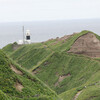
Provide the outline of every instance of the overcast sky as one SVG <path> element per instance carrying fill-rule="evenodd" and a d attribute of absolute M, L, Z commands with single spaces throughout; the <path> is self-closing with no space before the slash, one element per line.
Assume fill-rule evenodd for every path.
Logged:
<path fill-rule="evenodd" d="M 4 22 L 21 21 L 26 21 L 43 20 L 59 20 L 74 19 L 78 19 L 95 18 L 100 18 L 100 0 L 0 0 L 0 22 Z"/>

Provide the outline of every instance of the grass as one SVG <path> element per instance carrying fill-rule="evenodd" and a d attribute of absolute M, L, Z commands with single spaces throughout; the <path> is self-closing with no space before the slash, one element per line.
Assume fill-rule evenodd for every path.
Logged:
<path fill-rule="evenodd" d="M 48 41 L 44 43 L 36 43 L 28 45 L 24 45 L 20 47 L 16 50 L 13 50 L 13 48 L 15 44 L 10 45 L 12 44 L 10 44 L 3 48 L 3 49 L 9 56 L 10 57 L 14 60 L 19 64 L 25 68 L 29 70 L 30 70 L 35 66 L 36 66 L 43 61 L 48 57 L 48 55 L 52 54 L 52 52 L 60 52 L 64 51 L 69 50 L 71 46 L 78 37 L 87 33 L 89 31 L 82 31 L 81 33 L 77 34 L 76 34 L 70 38 L 64 43 L 62 45 L 62 41 L 58 42 L 58 44 L 54 45 L 49 45 L 55 42 L 56 40 L 56 39 Z"/>
<path fill-rule="evenodd" d="M 73 98 L 77 92 L 76 88 L 73 88 L 73 89 L 66 91 L 59 95 L 63 100 L 73 100 Z"/>
<path fill-rule="evenodd" d="M 83 90 L 78 90 L 78 88 L 74 88 L 63 93 L 59 95 L 63 100 L 73 100 L 78 92 L 81 91 L 83 91 L 77 96 L 77 100 L 100 100 L 100 82 L 99 84 L 95 84 L 91 86 L 86 86 L 88 87 L 81 89 Z"/>
<path fill-rule="evenodd" d="M 82 92 L 77 99 L 78 100 L 100 100 L 100 83 L 99 85 L 95 85 L 95 86 L 88 87 L 82 91 Z"/>
<path fill-rule="evenodd" d="M 81 85 L 86 83 L 90 78 L 91 77 L 93 77 L 92 75 L 97 73 L 100 69 L 100 63 L 94 60 L 79 56 L 69 55 L 68 55 L 65 53 L 61 54 L 63 53 L 54 53 L 51 57 L 38 67 L 41 69 L 37 71 L 36 76 L 47 84 L 54 90 L 59 94 L 67 90 L 69 90 L 78 86 L 82 86 Z M 72 74 L 70 76 L 65 78 L 62 82 L 59 83 L 59 86 L 55 87 L 55 84 L 58 80 L 59 76 L 63 75 L 67 75 L 68 73 Z M 97 81 L 100 79 L 99 78 L 95 78 L 96 77 L 93 78 L 92 78 L 92 82 L 94 78 L 96 79 L 94 80 Z M 45 63 L 48 62 L 48 63 L 46 66 Z"/>
<path fill-rule="evenodd" d="M 56 93 L 55 93 L 50 89 L 42 82 L 34 76 L 34 77 L 23 69 L 24 68 L 21 68 L 15 63 L 8 59 L 6 55 L 0 50 L 0 91 L 1 89 L 0 94 L 0 98 L 2 98 L 2 100 L 3 100 L 4 97 L 4 100 L 5 100 L 7 99 L 5 98 L 10 98 L 6 100 L 27 100 L 27 99 L 30 100 L 54 100 L 55 97 L 55 100 L 56 100 L 57 96 Z M 16 66 L 15 67 L 23 72 L 23 75 L 19 75 L 14 72 L 10 69 L 10 65 Z M 18 81 L 22 84 L 24 88 L 22 90 L 22 92 L 21 92 L 17 90 L 16 91 L 15 85 L 16 81 Z M 37 97 L 34 95 L 38 95 Z"/>
<path fill-rule="evenodd" d="M 24 45 L 15 50 L 12 49 L 11 44 L 10 45 L 3 48 L 3 49 L 5 52 L 7 54 L 16 62 L 20 65 L 22 66 L 22 71 L 24 67 L 25 69 L 26 70 L 32 72 L 34 69 L 36 72 L 36 80 L 38 76 L 38 78 L 39 82 L 43 84 L 40 80 L 42 80 L 46 85 L 46 87 L 50 86 L 49 90 L 53 92 L 55 95 L 54 91 L 64 100 L 72 100 L 77 93 L 78 91 L 82 90 L 83 92 L 79 96 L 77 99 L 78 100 L 99 100 L 100 98 L 99 96 L 100 94 L 96 92 L 97 90 L 99 93 L 98 87 L 99 89 L 99 85 L 94 86 L 94 84 L 99 82 L 100 80 L 100 58 L 95 58 L 97 59 L 90 58 L 83 55 L 70 54 L 66 52 L 71 48 L 71 47 L 76 40 L 81 36 L 88 33 L 89 32 L 96 35 L 96 36 L 100 41 L 100 36 L 90 31 L 85 30 L 81 32 L 72 36 L 65 41 L 58 41 L 56 45 L 51 45 L 57 41 L 56 39 L 50 40 L 43 43 L 35 43 L 28 45 Z M 64 76 L 62 75 L 67 75 L 65 76 L 67 77 L 60 82 L 59 83 L 58 81 L 60 76 Z M 23 84 L 27 82 L 22 77 L 18 76 L 21 82 L 23 81 L 25 82 Z M 43 98 L 48 97 L 48 95 L 43 92 Z M 54 85 L 58 82 L 58 85 L 56 86 Z M 67 76 L 69 73 L 71 75 Z M 89 88 L 84 88 L 86 86 Z M 31 77 L 33 77 L 32 74 Z M 40 89 L 42 88 L 40 87 L 39 87 Z M 34 89 L 32 90 L 37 90 L 35 89 Z M 53 100 L 55 100 L 54 97 Z M 92 96 L 93 94 L 93 98 Z"/>
<path fill-rule="evenodd" d="M 11 58 L 21 65 L 25 68 L 27 69 L 31 69 L 32 67 L 36 65 L 41 61 L 47 57 L 48 55 L 52 53 L 50 49 L 49 51 L 49 49 L 44 47 L 45 46 L 40 46 L 42 45 L 38 43 L 36 44 L 22 46 L 18 49 L 16 50 L 11 54 L 9 54 Z M 5 51 L 8 49 L 4 50 L 6 48 L 3 48 L 4 52 Z"/>
<path fill-rule="evenodd" d="M 0 100 L 10 100 L 6 94 L 0 90 Z"/>

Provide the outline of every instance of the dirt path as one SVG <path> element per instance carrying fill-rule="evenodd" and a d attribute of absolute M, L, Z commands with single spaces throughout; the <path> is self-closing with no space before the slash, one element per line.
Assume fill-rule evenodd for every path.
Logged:
<path fill-rule="evenodd" d="M 17 74 L 19 75 L 23 75 L 23 73 L 15 67 L 12 65 L 10 65 L 10 66 L 12 70 L 13 71 Z"/>
<path fill-rule="evenodd" d="M 80 95 L 82 91 L 79 91 L 75 96 L 73 100 L 77 100 L 78 96 Z"/>

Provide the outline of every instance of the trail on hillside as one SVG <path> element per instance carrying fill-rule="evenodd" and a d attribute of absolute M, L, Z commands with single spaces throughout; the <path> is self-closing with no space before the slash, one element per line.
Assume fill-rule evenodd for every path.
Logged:
<path fill-rule="evenodd" d="M 80 95 L 82 91 L 79 91 L 75 96 L 73 100 L 77 100 L 78 96 Z"/>

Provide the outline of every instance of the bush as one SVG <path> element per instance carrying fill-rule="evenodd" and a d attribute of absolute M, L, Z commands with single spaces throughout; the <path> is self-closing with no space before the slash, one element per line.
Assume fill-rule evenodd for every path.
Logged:
<path fill-rule="evenodd" d="M 5 94 L 0 90 L 0 100 L 9 100 Z"/>

